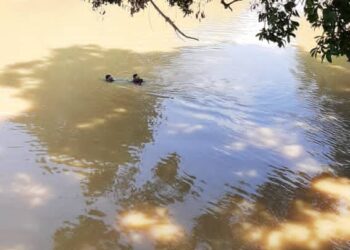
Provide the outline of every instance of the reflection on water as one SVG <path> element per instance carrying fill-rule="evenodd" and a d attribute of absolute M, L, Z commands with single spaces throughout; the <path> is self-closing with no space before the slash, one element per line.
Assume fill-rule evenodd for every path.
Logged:
<path fill-rule="evenodd" d="M 162 208 L 155 208 L 152 214 L 148 216 L 141 212 L 131 211 L 122 216 L 120 223 L 123 228 L 131 233 L 133 240 L 140 241 L 140 235 L 134 233 L 139 231 L 148 233 L 153 238 L 159 241 L 171 241 L 178 240 L 183 237 L 183 233 L 181 229 L 176 225 L 170 222 L 166 215 L 166 211 Z"/>
<path fill-rule="evenodd" d="M 0 249 L 228 249 L 345 249 L 349 247 L 350 126 L 350 66 L 341 60 L 332 65 L 319 63 L 297 47 L 280 50 L 265 44 L 245 42 L 244 36 L 253 32 L 233 23 L 234 31 L 226 36 L 229 20 L 225 19 L 224 25 L 218 27 L 218 32 L 198 31 L 216 36 L 214 43 L 179 48 L 171 51 L 139 53 L 125 49 L 117 44 L 115 49 L 102 45 L 71 45 L 51 50 L 46 57 L 38 56 L 32 60 L 5 61 L 0 76 L 0 192 L 1 222 Z M 108 72 L 126 79 L 135 71 L 147 80 L 141 88 L 125 83 L 108 84 L 100 79 Z M 243 12 L 237 19 L 255 26 L 248 13 Z"/>
<path fill-rule="evenodd" d="M 349 211 L 349 188 L 350 181 L 346 178 L 339 178 L 328 177 L 315 180 L 312 184 L 313 190 L 304 190 L 310 192 L 312 196 L 318 195 L 317 203 L 322 205 L 315 205 L 314 201 L 305 201 L 299 197 L 294 198 L 294 202 L 292 209 L 286 221 L 279 223 L 276 225 L 254 227 L 249 223 L 245 223 L 243 227 L 248 239 L 259 243 L 268 249 L 297 249 L 301 248 L 314 249 L 329 249 L 333 240 L 336 242 L 340 239 L 348 239 L 350 235 L 349 225 L 350 221 Z M 327 208 L 327 203 L 333 203 L 332 207 Z M 324 194 L 330 195 L 325 199 Z M 321 195 L 316 193 L 321 191 Z"/>
<path fill-rule="evenodd" d="M 45 164 L 49 161 L 74 167 L 78 173 L 88 175 L 88 192 L 92 194 L 106 191 L 113 181 L 116 170 L 119 164 L 135 162 L 139 147 L 152 140 L 152 131 L 157 115 L 158 103 L 155 97 L 146 93 L 142 89 L 132 86 L 128 86 L 127 82 L 116 85 L 107 85 L 101 79 L 105 72 L 114 72 L 118 75 L 123 75 L 128 70 L 137 71 L 151 81 L 152 77 L 148 72 L 152 71 L 152 66 L 149 62 L 159 65 L 166 58 L 158 54 L 138 55 L 127 51 L 111 50 L 104 50 L 95 46 L 86 46 L 55 50 L 47 60 L 15 64 L 8 67 L 0 80 L 3 85 L 12 89 L 17 92 L 15 99 L 10 100 L 9 104 L 14 103 L 19 99 L 24 103 L 29 103 L 30 107 L 25 115 L 16 117 L 13 121 L 26 124 L 29 132 L 37 137 L 41 145 L 45 145 L 48 155 L 44 154 L 37 160 L 41 166 L 51 173 L 58 169 Z M 133 64 L 134 70 L 129 68 Z"/>

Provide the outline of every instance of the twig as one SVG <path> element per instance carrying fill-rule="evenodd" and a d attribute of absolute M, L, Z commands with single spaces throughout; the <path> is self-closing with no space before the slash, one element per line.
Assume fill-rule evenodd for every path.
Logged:
<path fill-rule="evenodd" d="M 173 27 L 175 31 L 182 35 L 182 36 L 187 38 L 190 39 L 194 40 L 199 41 L 199 39 L 194 37 L 189 36 L 182 32 L 168 16 L 163 13 L 160 9 L 153 1 L 154 0 L 149 0 L 149 1 L 157 11 L 165 20 L 167 22 Z"/>
<path fill-rule="evenodd" d="M 232 12 L 232 10 L 231 5 L 236 2 L 241 1 L 243 0 L 232 0 L 231 2 L 227 3 L 226 4 L 225 0 L 221 0 L 221 4 L 223 4 L 225 9 L 229 8 Z"/>

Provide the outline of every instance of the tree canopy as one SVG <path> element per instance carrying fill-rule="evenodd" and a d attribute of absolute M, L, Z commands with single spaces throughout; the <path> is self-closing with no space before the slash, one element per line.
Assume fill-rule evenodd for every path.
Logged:
<path fill-rule="evenodd" d="M 256 11 L 258 20 L 263 26 L 256 36 L 260 39 L 275 43 L 281 48 L 291 41 L 291 38 L 296 36 L 295 33 L 299 26 L 299 18 L 302 12 L 313 28 L 321 30 L 321 35 L 315 37 L 315 46 L 311 51 L 311 55 L 315 57 L 319 54 L 323 60 L 332 61 L 332 57 L 345 56 L 350 62 L 350 0 L 253 0 L 251 3 L 251 9 Z M 94 9 L 100 9 L 104 5 L 113 4 L 128 9 L 132 15 L 150 6 L 154 7 L 159 14 L 174 28 L 174 30 L 186 38 L 198 40 L 197 38 L 186 35 L 159 7 L 154 0 L 90 0 Z M 206 18 L 202 5 L 214 0 L 162 0 L 167 2 L 172 7 L 178 6 L 185 16 L 193 15 L 198 19 Z M 247 0 L 217 0 L 222 4 L 223 8 L 233 10 L 232 5 L 239 1 L 249 1 Z M 103 15 L 106 12 L 102 11 Z"/>

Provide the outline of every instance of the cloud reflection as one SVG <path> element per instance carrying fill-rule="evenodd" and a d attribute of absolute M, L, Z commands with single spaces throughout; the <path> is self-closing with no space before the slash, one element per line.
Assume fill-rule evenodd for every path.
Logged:
<path fill-rule="evenodd" d="M 11 188 L 12 186 L 12 191 L 17 194 L 23 198 L 28 202 L 31 207 L 36 207 L 42 205 L 47 201 L 50 196 L 50 190 L 45 186 L 41 184 L 37 183 L 27 174 L 23 173 L 18 173 L 15 177 L 13 182 L 12 183 Z"/>
<path fill-rule="evenodd" d="M 172 222 L 168 214 L 168 211 L 163 208 L 156 208 L 150 213 L 143 212 L 137 211 L 131 211 L 121 215 L 121 217 L 118 222 L 123 229 L 130 234 L 132 240 L 136 241 L 142 238 L 142 234 L 154 240 L 162 242 L 172 242 L 177 241 L 184 237 L 184 232 L 182 228 L 178 225 Z"/>
<path fill-rule="evenodd" d="M 19 245 L 9 246 L 0 246 L 0 250 L 26 250 L 27 248 L 23 245 L 17 244 Z"/>
<path fill-rule="evenodd" d="M 296 170 L 311 174 L 322 172 L 322 168 L 320 163 L 310 155 L 304 147 L 299 141 L 297 134 L 287 131 L 279 126 L 275 127 L 269 127 L 250 122 L 248 122 L 244 125 L 244 129 L 242 132 L 242 139 L 230 143 L 224 146 L 225 153 L 236 152 L 247 150 L 250 148 L 257 148 L 271 151 L 291 162 Z"/>
<path fill-rule="evenodd" d="M 235 172 L 235 175 L 242 177 L 244 176 L 251 177 L 256 177 L 258 176 L 258 172 L 254 169 L 250 170 L 244 171 L 239 171 Z"/>
<path fill-rule="evenodd" d="M 190 134 L 198 131 L 203 129 L 204 128 L 202 125 L 198 124 L 194 125 L 185 123 L 177 123 L 175 124 L 170 124 L 169 127 L 168 133 L 170 134 L 174 134 L 174 135 L 183 133 L 184 134 Z"/>

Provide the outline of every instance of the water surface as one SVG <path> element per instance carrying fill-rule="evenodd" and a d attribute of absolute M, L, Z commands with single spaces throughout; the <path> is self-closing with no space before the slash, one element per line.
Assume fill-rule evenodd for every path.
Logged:
<path fill-rule="evenodd" d="M 23 44 L 23 49 L 32 47 L 39 50 L 9 56 L 5 48 L 0 77 L 0 200 L 0 249 L 77 249 L 81 250 L 100 249 L 346 249 L 350 234 L 349 198 L 350 176 L 350 66 L 342 59 L 332 65 L 312 59 L 297 43 L 283 50 L 257 41 L 253 37 L 257 26 L 251 14 L 243 9 L 228 20 L 226 14 L 210 21 L 210 25 L 190 26 L 189 31 L 208 39 L 196 45 L 180 46 L 176 37 L 166 33 L 163 38 L 175 42 L 170 50 L 144 47 L 144 51 L 134 50 L 120 44 L 113 45 L 97 39 L 89 39 L 85 30 L 81 31 L 86 36 L 83 43 L 72 34 L 78 34 L 82 28 L 78 25 L 66 38 L 71 44 L 63 45 L 45 29 L 46 25 L 41 26 L 45 41 L 55 41 L 55 46 Z M 141 88 L 126 83 L 108 84 L 100 79 L 107 71 L 126 79 L 135 71 L 147 80 Z M 145 37 L 145 44 L 151 44 L 154 37 Z M 7 45 L 8 50 L 15 50 L 15 46 Z M 111 25 L 103 23 L 97 18 L 98 25 Z"/>

